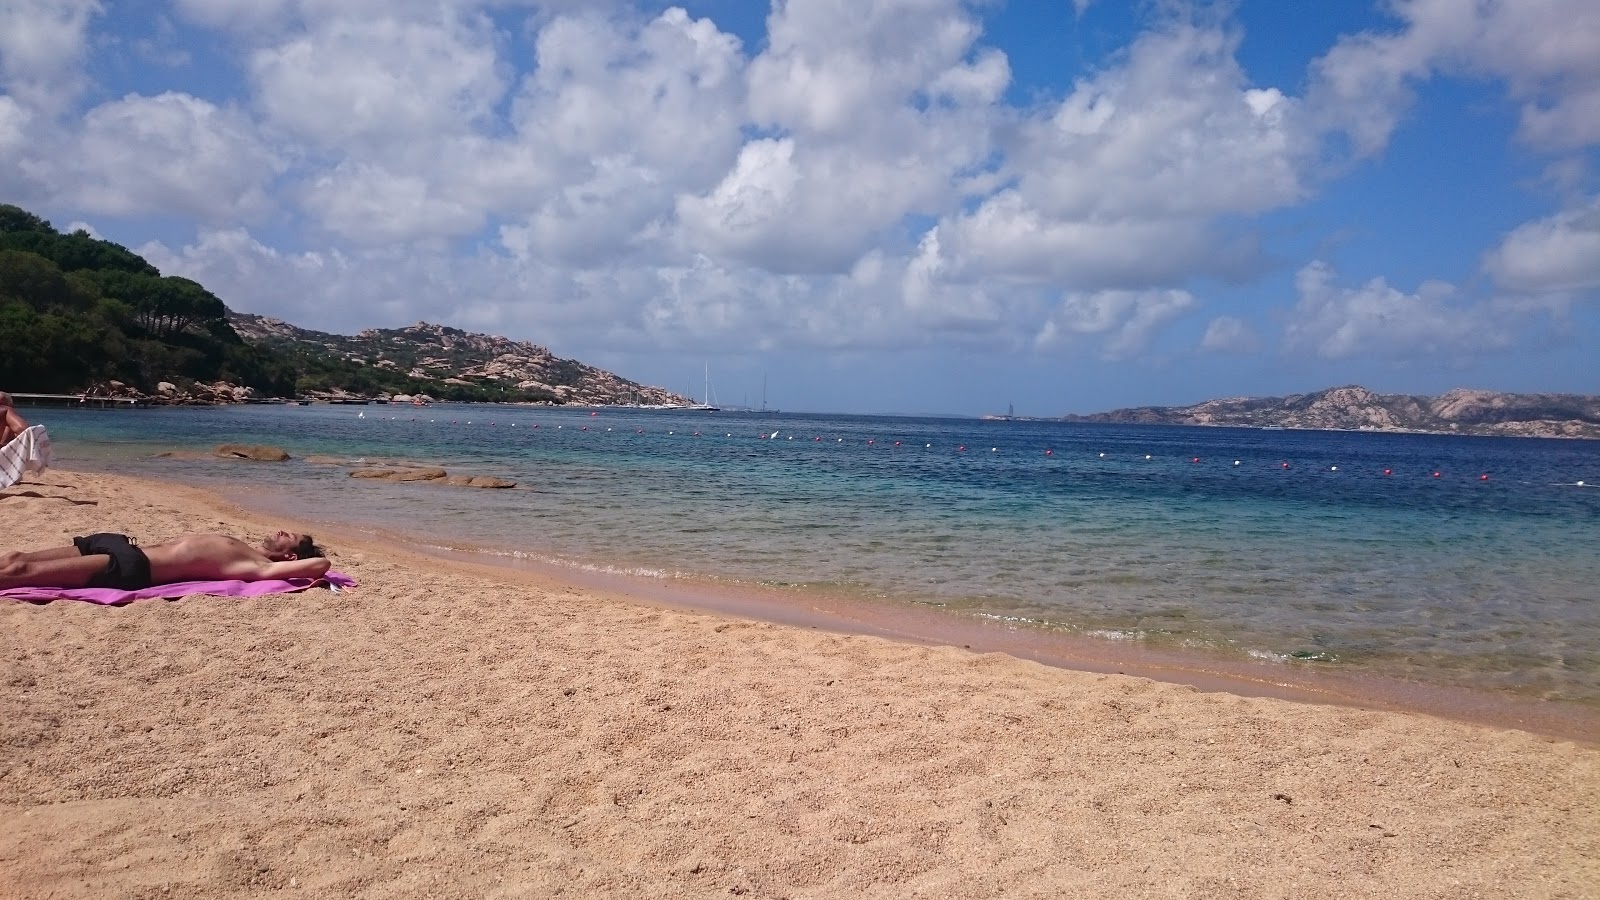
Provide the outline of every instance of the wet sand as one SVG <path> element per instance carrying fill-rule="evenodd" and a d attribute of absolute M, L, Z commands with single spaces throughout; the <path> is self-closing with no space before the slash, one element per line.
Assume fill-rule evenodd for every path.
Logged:
<path fill-rule="evenodd" d="M 1583 897 L 1600 895 L 1600 752 L 1591 743 L 1411 712 L 1249 696 L 1119 674 L 1065 670 L 1007 654 L 933 644 L 939 635 L 832 629 L 827 621 L 762 622 L 714 610 L 717 598 L 630 596 L 628 587 L 421 557 L 392 543 L 352 534 L 330 539 L 335 567 L 361 580 L 360 589 L 244 600 L 198 596 L 108 609 L 73 603 L 0 605 L 0 742 L 0 897 L 439 896 L 891 897 L 1082 896 L 1276 897 L 1318 892 L 1357 897 Z M 255 539 L 278 527 L 193 489 L 55 470 L 0 494 L 0 549 L 64 546 L 74 534 L 124 530 L 150 543 L 186 531 L 215 530 Z"/>

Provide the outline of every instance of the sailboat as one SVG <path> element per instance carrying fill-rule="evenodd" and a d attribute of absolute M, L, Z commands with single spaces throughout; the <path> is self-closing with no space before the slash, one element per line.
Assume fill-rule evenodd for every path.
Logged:
<path fill-rule="evenodd" d="M 709 366 L 707 362 L 705 370 L 705 401 L 701 403 L 693 404 L 681 408 L 694 411 L 720 411 L 720 408 L 712 403 L 712 398 L 709 377 Z"/>

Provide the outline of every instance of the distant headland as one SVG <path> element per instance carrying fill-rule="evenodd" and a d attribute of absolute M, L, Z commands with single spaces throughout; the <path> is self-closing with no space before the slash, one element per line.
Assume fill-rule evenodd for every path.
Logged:
<path fill-rule="evenodd" d="M 1404 394 L 1381 395 L 1355 385 L 1281 397 L 1213 399 L 1189 406 L 1128 408 L 1086 415 L 1061 416 L 1063 421 L 1132 424 L 1156 424 L 1439 433 L 1481 435 L 1578 438 L 1600 439 L 1600 397 L 1568 394 L 1524 394 L 1457 389 L 1435 397 Z"/>

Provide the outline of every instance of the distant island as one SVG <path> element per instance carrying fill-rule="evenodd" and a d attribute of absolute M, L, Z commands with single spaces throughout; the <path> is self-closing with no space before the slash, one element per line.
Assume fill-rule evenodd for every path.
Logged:
<path fill-rule="evenodd" d="M 1357 385 L 1281 397 L 1217 399 L 1182 407 L 1137 407 L 1087 415 L 1063 415 L 1062 421 L 1131 424 L 1153 424 L 1440 433 L 1482 435 L 1579 438 L 1600 439 L 1600 397 L 1564 394 L 1522 394 L 1477 390 L 1457 389 L 1435 397 L 1404 394 L 1379 395 Z"/>

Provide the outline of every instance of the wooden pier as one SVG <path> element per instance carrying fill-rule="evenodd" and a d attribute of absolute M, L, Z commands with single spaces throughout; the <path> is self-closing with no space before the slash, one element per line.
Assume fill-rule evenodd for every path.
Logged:
<path fill-rule="evenodd" d="M 42 407 L 109 408 L 145 408 L 151 405 L 147 398 L 129 398 L 96 396 L 76 394 L 22 393 L 12 391 L 10 395 L 17 406 Z"/>

